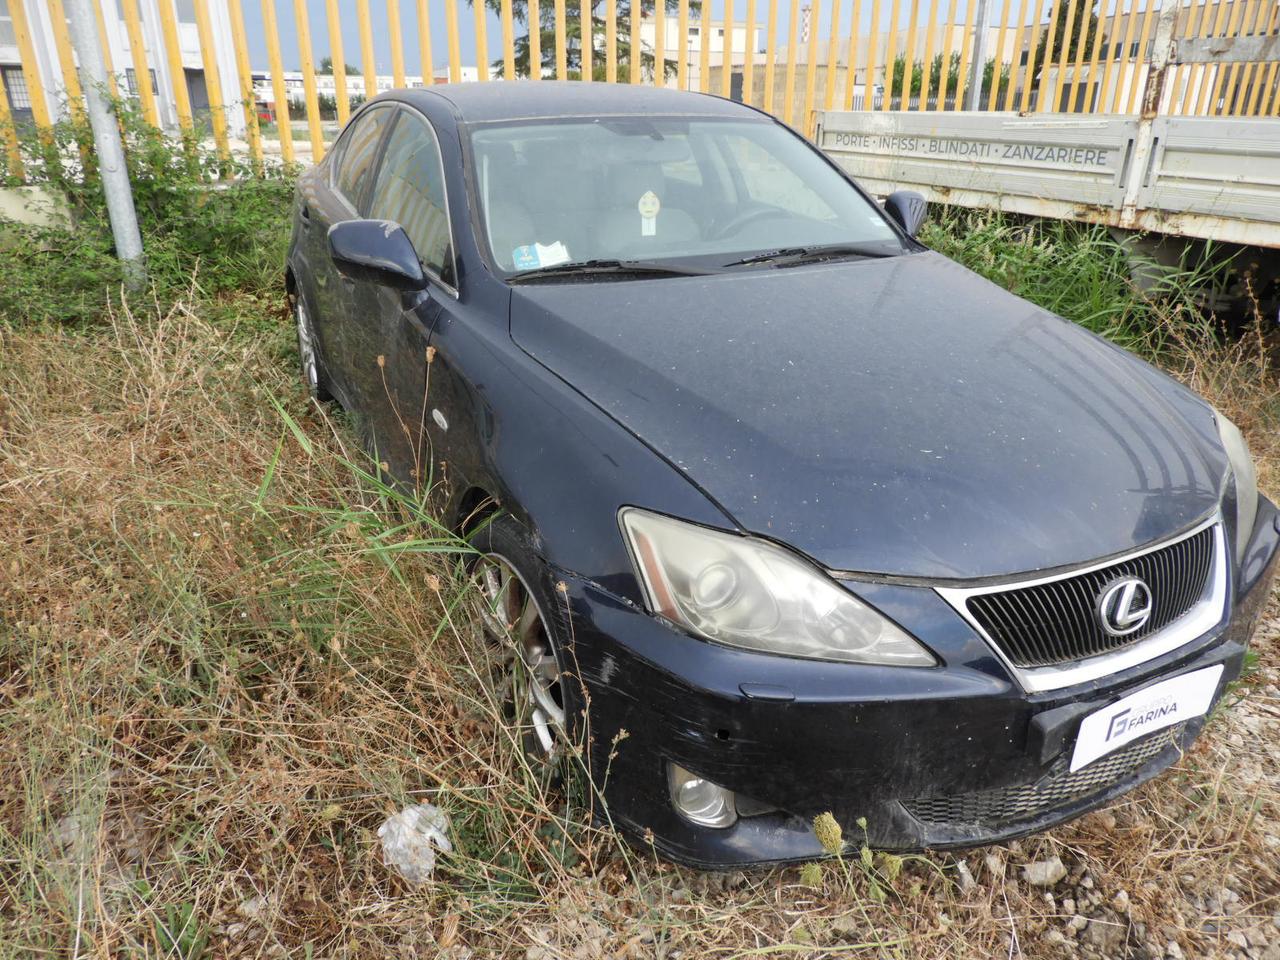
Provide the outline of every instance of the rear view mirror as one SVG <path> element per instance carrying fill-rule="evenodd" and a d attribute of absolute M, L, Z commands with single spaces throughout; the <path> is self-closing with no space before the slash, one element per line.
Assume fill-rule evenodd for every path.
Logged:
<path fill-rule="evenodd" d="M 889 195 L 884 202 L 884 210 L 910 237 L 914 238 L 927 216 L 927 201 L 919 192 L 905 190 L 900 190 Z"/>
<path fill-rule="evenodd" d="M 332 257 L 339 272 L 350 279 L 370 282 L 402 290 L 416 290 L 425 286 L 425 276 L 411 241 L 400 225 L 391 220 L 357 220 L 336 223 L 328 230 L 328 240 Z"/>

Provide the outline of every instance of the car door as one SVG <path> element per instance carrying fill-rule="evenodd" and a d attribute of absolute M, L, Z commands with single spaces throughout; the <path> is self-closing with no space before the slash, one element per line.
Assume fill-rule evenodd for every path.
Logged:
<path fill-rule="evenodd" d="M 361 111 L 349 124 L 334 149 L 326 176 L 317 178 L 318 182 L 305 198 L 300 215 L 313 274 L 315 326 L 326 368 L 345 404 L 358 409 L 366 400 L 355 387 L 354 367 L 361 359 L 351 351 L 360 345 L 351 327 L 358 324 L 352 283 L 340 274 L 333 262 L 328 243 L 328 230 L 335 223 L 359 217 L 366 207 L 379 147 L 393 114 L 391 106 L 378 104 Z"/>
<path fill-rule="evenodd" d="M 432 409 L 432 393 L 443 387 L 430 381 L 428 352 L 433 330 L 442 313 L 456 304 L 454 253 L 440 151 L 435 131 L 425 117 L 410 108 L 399 107 L 383 147 L 368 206 L 368 217 L 398 223 L 412 242 L 428 281 L 422 291 L 403 292 L 370 281 L 355 284 L 354 336 L 360 338 L 359 355 L 365 362 L 366 389 L 370 395 L 368 427 L 379 459 L 399 482 L 418 491 L 426 491 L 439 479 L 431 446 Z"/>

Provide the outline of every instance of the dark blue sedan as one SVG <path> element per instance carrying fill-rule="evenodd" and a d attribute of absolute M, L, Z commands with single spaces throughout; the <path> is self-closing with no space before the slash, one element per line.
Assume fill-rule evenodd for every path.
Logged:
<path fill-rule="evenodd" d="M 758 110 L 713 97 L 629 86 L 543 83 L 466 85 L 387 93 L 359 109 L 328 156 L 300 179 L 287 271 L 304 373 L 313 395 L 348 407 L 389 476 L 432 497 L 440 517 L 479 548 L 474 573 L 486 599 L 489 629 L 512 644 L 529 750 L 545 758 L 580 738 L 615 822 L 674 859 L 708 867 L 805 859 L 821 854 L 810 819 L 829 810 L 848 828 L 863 817 L 871 846 L 895 849 L 971 845 L 1035 832 L 1105 803 L 1173 762 L 1237 673 L 1277 564 L 1278 512 L 1259 492 L 1240 432 L 1205 402 L 1133 356 L 991 284 L 913 239 L 925 209 L 918 195 L 894 194 L 880 206 L 801 136 Z"/>

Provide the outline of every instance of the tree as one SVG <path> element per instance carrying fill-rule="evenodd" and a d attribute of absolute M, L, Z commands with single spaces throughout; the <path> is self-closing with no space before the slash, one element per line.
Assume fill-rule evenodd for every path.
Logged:
<path fill-rule="evenodd" d="M 567 73 L 572 77 L 580 77 L 582 64 L 581 5 L 574 0 L 567 0 L 565 20 Z M 543 0 L 539 4 L 539 32 L 543 70 L 553 72 L 557 63 L 554 5 Z M 631 0 L 619 0 L 616 28 L 618 76 L 625 79 L 629 75 L 631 60 L 630 26 L 632 5 Z M 601 45 L 607 27 L 601 10 L 604 0 L 591 0 L 590 18 L 596 45 L 592 61 L 592 79 L 604 80 L 606 71 L 605 57 Z M 517 37 L 514 44 L 516 74 L 521 77 L 531 76 L 528 29 L 524 35 Z M 514 21 L 528 25 L 528 0 L 511 0 Z M 641 67 L 646 75 L 652 75 L 655 62 L 654 50 L 647 46 L 639 52 Z M 652 18 L 657 0 L 639 0 L 641 18 Z M 673 24 L 679 8 L 679 0 L 662 0 L 668 17 Z M 700 0 L 689 0 L 689 21 L 696 26 L 700 13 Z M 503 0 L 484 0 L 490 9 L 500 14 Z M 667 59 L 665 75 L 674 75 L 677 65 L 673 59 Z M 491 63 L 495 69 L 502 70 L 504 58 L 498 57 Z"/>
<path fill-rule="evenodd" d="M 1064 45 L 1069 44 L 1066 49 L 1066 63 L 1073 64 L 1082 47 L 1087 57 L 1091 49 L 1094 38 L 1099 27 L 1098 18 L 1090 3 L 1081 3 L 1077 5 L 1073 22 L 1068 26 L 1069 2 L 1062 0 L 1058 5 L 1058 12 L 1053 28 L 1053 47 L 1051 51 L 1052 63 L 1062 62 Z M 1048 38 L 1048 27 L 1041 34 L 1033 62 L 1036 74 L 1047 66 L 1044 59 Z M 1033 83 L 1039 78 L 1033 76 Z"/>
<path fill-rule="evenodd" d="M 333 64 L 331 56 L 326 56 L 321 60 L 317 69 L 318 74 L 323 75 L 333 75 Z M 349 62 L 344 64 L 344 71 L 347 76 L 359 75 L 360 71 L 359 67 Z"/>

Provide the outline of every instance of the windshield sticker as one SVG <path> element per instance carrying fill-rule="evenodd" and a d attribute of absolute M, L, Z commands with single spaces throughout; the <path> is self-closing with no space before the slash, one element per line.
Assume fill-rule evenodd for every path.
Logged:
<path fill-rule="evenodd" d="M 536 243 L 515 248 L 512 254 L 514 265 L 517 270 L 523 270 L 554 266 L 571 260 L 568 250 L 560 240 L 548 245 Z"/>
<path fill-rule="evenodd" d="M 656 221 L 660 208 L 660 200 L 653 191 L 648 191 L 638 200 L 638 208 L 641 219 L 641 237 L 650 237 L 656 235 Z"/>

